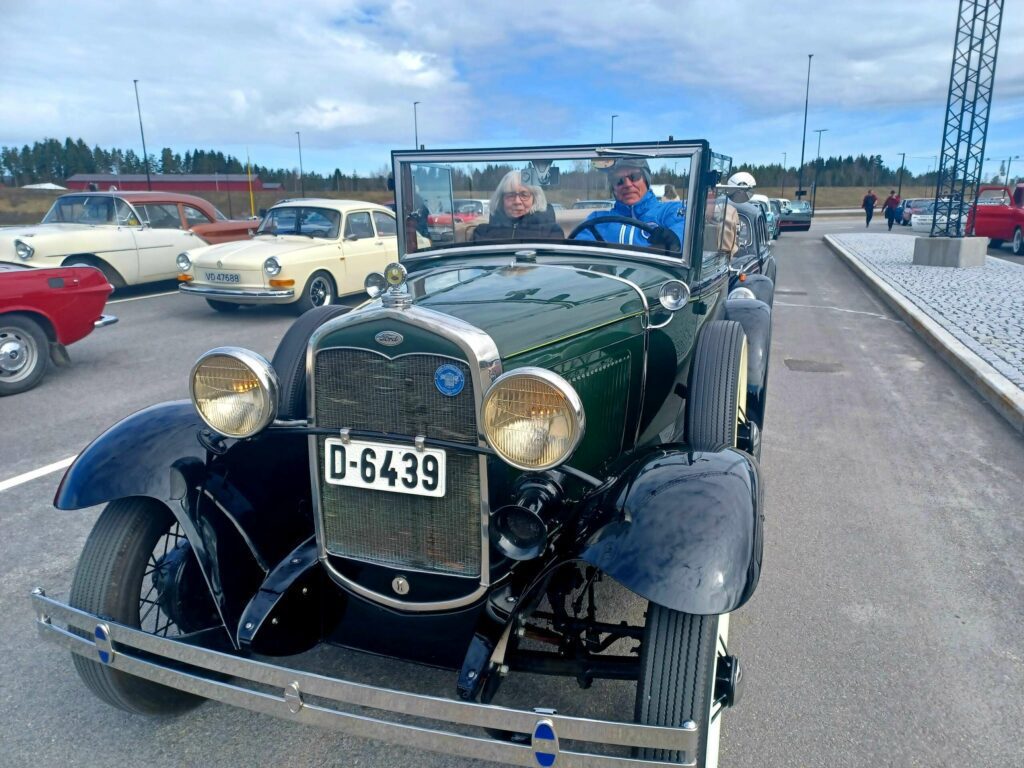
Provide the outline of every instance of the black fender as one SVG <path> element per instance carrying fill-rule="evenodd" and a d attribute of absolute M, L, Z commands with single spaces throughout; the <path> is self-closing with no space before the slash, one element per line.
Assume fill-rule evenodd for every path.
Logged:
<path fill-rule="evenodd" d="M 684 613 L 704 615 L 727 613 L 741 607 L 753 594 L 760 576 L 763 542 L 762 490 L 757 462 L 748 454 L 730 447 L 719 452 L 690 452 L 681 444 L 654 449 L 635 461 L 589 504 L 577 543 L 577 557 L 596 567 L 627 588 L 647 600 Z"/>
<path fill-rule="evenodd" d="M 309 483 L 298 480 L 309 472 L 304 436 L 264 434 L 249 441 L 218 441 L 212 436 L 189 400 L 158 404 L 127 417 L 97 438 L 76 458 L 60 484 L 53 504 L 60 509 L 77 509 L 128 497 L 150 497 L 164 504 L 174 514 L 196 556 L 217 609 L 237 648 L 239 644 L 237 627 L 241 615 L 276 564 L 313 533 Z"/>
<path fill-rule="evenodd" d="M 725 319 L 732 320 L 740 323 L 747 337 L 748 345 L 747 417 L 759 426 L 763 428 L 767 391 L 772 325 L 771 306 L 767 303 L 757 299 L 735 298 L 725 301 Z"/>
<path fill-rule="evenodd" d="M 745 276 L 742 282 L 738 282 L 734 287 L 743 287 L 752 291 L 757 299 L 771 307 L 774 299 L 774 280 L 765 274 L 751 274 Z M 770 258 L 771 265 L 766 264 L 766 266 L 773 267 L 774 259 Z"/>

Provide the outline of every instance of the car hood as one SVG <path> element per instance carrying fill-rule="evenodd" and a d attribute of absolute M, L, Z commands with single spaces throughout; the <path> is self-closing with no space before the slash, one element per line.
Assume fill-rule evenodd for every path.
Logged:
<path fill-rule="evenodd" d="M 15 225 L 0 228 L 0 241 L 8 242 L 17 239 L 37 238 L 48 235 L 61 235 L 96 230 L 97 226 L 85 224 L 67 223 L 55 224 Z"/>
<path fill-rule="evenodd" d="M 432 272 L 422 277 L 413 276 L 409 281 L 416 305 L 457 317 L 487 332 L 495 342 L 504 359 L 643 313 L 643 301 L 635 288 L 623 281 L 605 274 L 551 265 L 461 267 Z"/>
<path fill-rule="evenodd" d="M 194 266 L 204 267 L 217 266 L 224 268 L 239 268 L 262 264 L 269 257 L 296 253 L 335 242 L 322 239 L 313 239 L 302 236 L 262 236 L 249 240 L 242 240 L 218 244 L 189 251 L 189 255 Z"/>

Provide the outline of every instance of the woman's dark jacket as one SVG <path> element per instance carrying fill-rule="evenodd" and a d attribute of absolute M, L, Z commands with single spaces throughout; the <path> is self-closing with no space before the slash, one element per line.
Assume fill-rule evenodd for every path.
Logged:
<path fill-rule="evenodd" d="M 510 218 L 502 209 L 491 213 L 489 222 L 477 226 L 473 236 L 473 240 L 548 239 L 565 239 L 564 230 L 556 223 L 553 209 L 549 205 L 545 210 L 527 214 L 517 219 Z"/>

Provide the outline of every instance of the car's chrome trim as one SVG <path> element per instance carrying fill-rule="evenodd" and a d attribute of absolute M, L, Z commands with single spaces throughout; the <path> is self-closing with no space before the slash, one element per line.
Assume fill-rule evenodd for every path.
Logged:
<path fill-rule="evenodd" d="M 694 723 L 678 728 L 601 720 L 467 702 L 356 683 L 213 650 L 140 631 L 62 604 L 36 589 L 31 596 L 39 636 L 81 656 L 114 669 L 202 697 L 295 722 L 465 758 L 473 758 L 521 766 L 537 766 L 532 745 L 474 736 L 455 728 L 478 727 L 532 734 L 539 722 L 546 719 L 562 744 L 572 740 L 574 750 L 609 745 L 683 751 L 692 756 L 698 745 L 699 734 Z M 640 768 L 678 764 L 559 749 L 555 765 L 573 768 Z M 436 721 L 427 725 L 411 725 L 387 719 L 389 712 Z M 100 661 L 100 650 L 108 654 Z M 102 626 L 101 639 L 95 630 Z"/>
<path fill-rule="evenodd" d="M 255 290 L 214 288 L 210 288 L 181 283 L 178 288 L 181 293 L 199 295 L 206 297 L 222 297 L 243 298 L 250 300 L 276 299 L 293 297 L 295 293 L 294 289 L 280 290 L 271 290 L 261 289 Z"/>
<path fill-rule="evenodd" d="M 306 365 L 308 409 L 308 425 L 315 428 L 316 403 L 314 377 L 315 351 L 321 338 L 342 328 L 382 320 L 392 320 L 416 326 L 441 337 L 459 347 L 465 355 L 473 377 L 475 406 L 477 415 L 477 448 L 488 448 L 480 426 L 480 419 L 483 394 L 503 371 L 496 343 L 482 330 L 457 318 L 422 307 L 390 308 L 380 306 L 379 299 L 366 308 L 346 314 L 328 321 L 314 331 L 307 346 Z M 464 596 L 450 600 L 427 602 L 413 602 L 398 600 L 391 596 L 373 591 L 349 579 L 332 566 L 328 559 L 321 522 L 320 495 L 320 473 L 315 434 L 308 438 L 309 456 L 318 556 L 332 580 L 347 589 L 367 599 L 395 609 L 414 612 L 434 612 L 450 610 L 472 604 L 482 598 L 490 587 L 489 528 L 490 512 L 487 473 L 487 455 L 479 454 L 480 491 L 481 569 L 478 588 Z M 390 356 L 380 351 L 365 349 L 391 359 L 407 354 Z"/>
<path fill-rule="evenodd" d="M 101 315 L 94 323 L 94 328 L 102 328 L 114 324 L 118 322 L 118 317 L 111 315 Z"/>

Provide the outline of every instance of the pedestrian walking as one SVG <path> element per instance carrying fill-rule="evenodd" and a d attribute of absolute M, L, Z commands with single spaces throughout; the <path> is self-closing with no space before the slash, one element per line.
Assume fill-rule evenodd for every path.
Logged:
<path fill-rule="evenodd" d="M 873 216 L 874 208 L 878 198 L 870 188 L 862 200 L 862 207 L 865 211 L 866 217 L 866 228 L 870 225 L 871 220 Z"/>
<path fill-rule="evenodd" d="M 889 195 L 884 202 L 883 210 L 887 221 L 889 231 L 891 231 L 895 222 L 897 215 L 897 210 L 900 205 L 900 197 L 895 190 L 891 190 Z"/>

